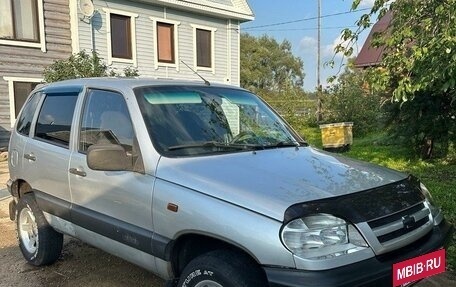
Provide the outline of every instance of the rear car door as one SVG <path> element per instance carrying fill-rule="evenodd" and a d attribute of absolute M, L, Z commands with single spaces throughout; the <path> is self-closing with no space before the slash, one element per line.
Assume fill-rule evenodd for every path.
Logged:
<path fill-rule="evenodd" d="M 154 177 L 144 173 L 141 154 L 127 104 L 122 94 L 117 92 L 99 89 L 88 89 L 83 104 L 78 132 L 77 146 L 71 157 L 69 169 L 69 178 L 73 204 L 71 213 L 73 223 L 108 238 L 151 254 L 152 244 L 152 193 L 154 181 Z M 86 158 L 88 147 L 99 144 L 113 144 L 120 145 L 125 149 L 128 161 L 126 171 L 111 171 L 93 170 L 88 167 Z"/>
<path fill-rule="evenodd" d="M 40 92 L 34 92 L 28 99 L 24 105 L 24 107 L 18 118 L 14 129 L 12 130 L 11 135 L 9 147 L 9 166 L 11 179 L 14 181 L 19 178 L 20 179 L 26 179 L 27 173 L 22 172 L 23 158 L 23 154 L 25 146 L 28 142 L 33 120 L 35 116 L 38 107 L 41 101 L 42 93 Z"/>
<path fill-rule="evenodd" d="M 70 156 L 71 127 L 79 92 L 82 91 L 80 87 L 64 87 L 44 90 L 40 108 L 37 116 L 35 125 L 31 129 L 30 134 L 32 135 L 25 146 L 21 160 L 25 179 L 35 191 L 35 196 L 41 208 L 46 211 L 69 220 L 69 213 L 71 197 L 70 197 L 68 177 L 68 167 Z"/>

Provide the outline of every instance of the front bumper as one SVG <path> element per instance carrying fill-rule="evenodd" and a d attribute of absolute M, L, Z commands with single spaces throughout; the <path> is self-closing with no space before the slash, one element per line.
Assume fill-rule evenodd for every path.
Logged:
<path fill-rule="evenodd" d="M 450 224 L 443 220 L 439 226 L 435 226 L 432 232 L 415 242 L 398 250 L 366 260 L 341 267 L 333 269 L 317 271 L 310 271 L 272 267 L 264 267 L 269 282 L 269 286 L 274 287 L 318 287 L 367 286 L 392 286 L 392 268 L 393 264 L 436 250 L 449 244 L 453 228 Z"/>

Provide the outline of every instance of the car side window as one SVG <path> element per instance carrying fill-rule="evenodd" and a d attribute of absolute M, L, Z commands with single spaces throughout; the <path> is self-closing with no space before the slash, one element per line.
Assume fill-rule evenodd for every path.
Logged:
<path fill-rule="evenodd" d="M 71 126 L 76 103 L 78 97 L 78 93 L 62 93 L 60 94 L 47 94 L 39 114 L 35 130 L 35 138 L 43 139 L 47 142 L 65 147 L 69 146 Z"/>
<path fill-rule="evenodd" d="M 16 128 L 17 132 L 23 135 L 28 136 L 30 131 L 33 118 L 39 102 L 41 98 L 41 92 L 36 92 L 38 93 L 34 93 L 26 103 L 18 119 L 17 125 Z"/>
<path fill-rule="evenodd" d="M 86 153 L 90 146 L 96 144 L 115 144 L 123 147 L 127 155 L 129 170 L 136 171 L 142 170 L 142 163 L 139 148 L 130 116 L 127 105 L 124 98 L 120 93 L 104 90 L 90 89 L 87 94 L 84 105 L 80 130 L 79 135 L 79 152 Z"/>

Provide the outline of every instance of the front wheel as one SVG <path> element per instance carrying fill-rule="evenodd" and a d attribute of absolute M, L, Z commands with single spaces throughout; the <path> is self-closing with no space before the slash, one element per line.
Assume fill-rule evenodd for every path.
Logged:
<path fill-rule="evenodd" d="M 50 264 L 56 261 L 60 255 L 63 243 L 63 235 L 54 230 L 47 222 L 42 212 L 39 208 L 34 198 L 33 194 L 24 194 L 20 199 L 16 207 L 17 213 L 16 219 L 17 221 L 17 231 L 20 249 L 25 259 L 31 264 L 37 266 Z"/>
<path fill-rule="evenodd" d="M 178 287 L 259 287 L 268 286 L 265 282 L 264 275 L 259 267 L 250 260 L 241 254 L 229 251 L 217 250 L 202 255 L 192 260 L 184 269 L 179 280 Z"/>

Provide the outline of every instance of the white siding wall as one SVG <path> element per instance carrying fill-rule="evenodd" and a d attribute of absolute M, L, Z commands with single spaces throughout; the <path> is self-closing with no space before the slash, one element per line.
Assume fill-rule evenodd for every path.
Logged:
<path fill-rule="evenodd" d="M 232 84 L 235 85 L 240 86 L 240 31 L 240 25 L 239 21 L 236 21 L 232 20 L 231 23 L 231 58 L 231 66 L 232 80 Z"/>
<path fill-rule="evenodd" d="M 133 18 L 136 22 L 137 68 L 141 76 L 196 80 L 200 80 L 197 76 L 179 61 L 184 61 L 194 69 L 195 52 L 192 25 L 200 25 L 215 29 L 215 72 L 199 70 L 198 72 L 209 81 L 239 85 L 239 71 L 238 67 L 239 57 L 239 33 L 236 29 L 240 28 L 238 21 L 213 18 L 205 15 L 145 4 L 125 1 L 116 2 L 93 0 L 97 12 L 92 19 L 93 33 L 90 24 L 78 20 L 79 40 L 79 50 L 90 50 L 95 49 L 103 59 L 108 60 L 107 42 L 109 37 L 106 27 L 106 13 L 103 8 L 118 10 L 138 14 L 137 18 Z M 155 66 L 154 43 L 155 31 L 151 17 L 157 19 L 165 19 L 179 22 L 178 29 L 178 51 L 177 67 Z M 114 61 L 111 67 L 120 72 L 126 67 L 133 64 L 118 63 Z"/>

